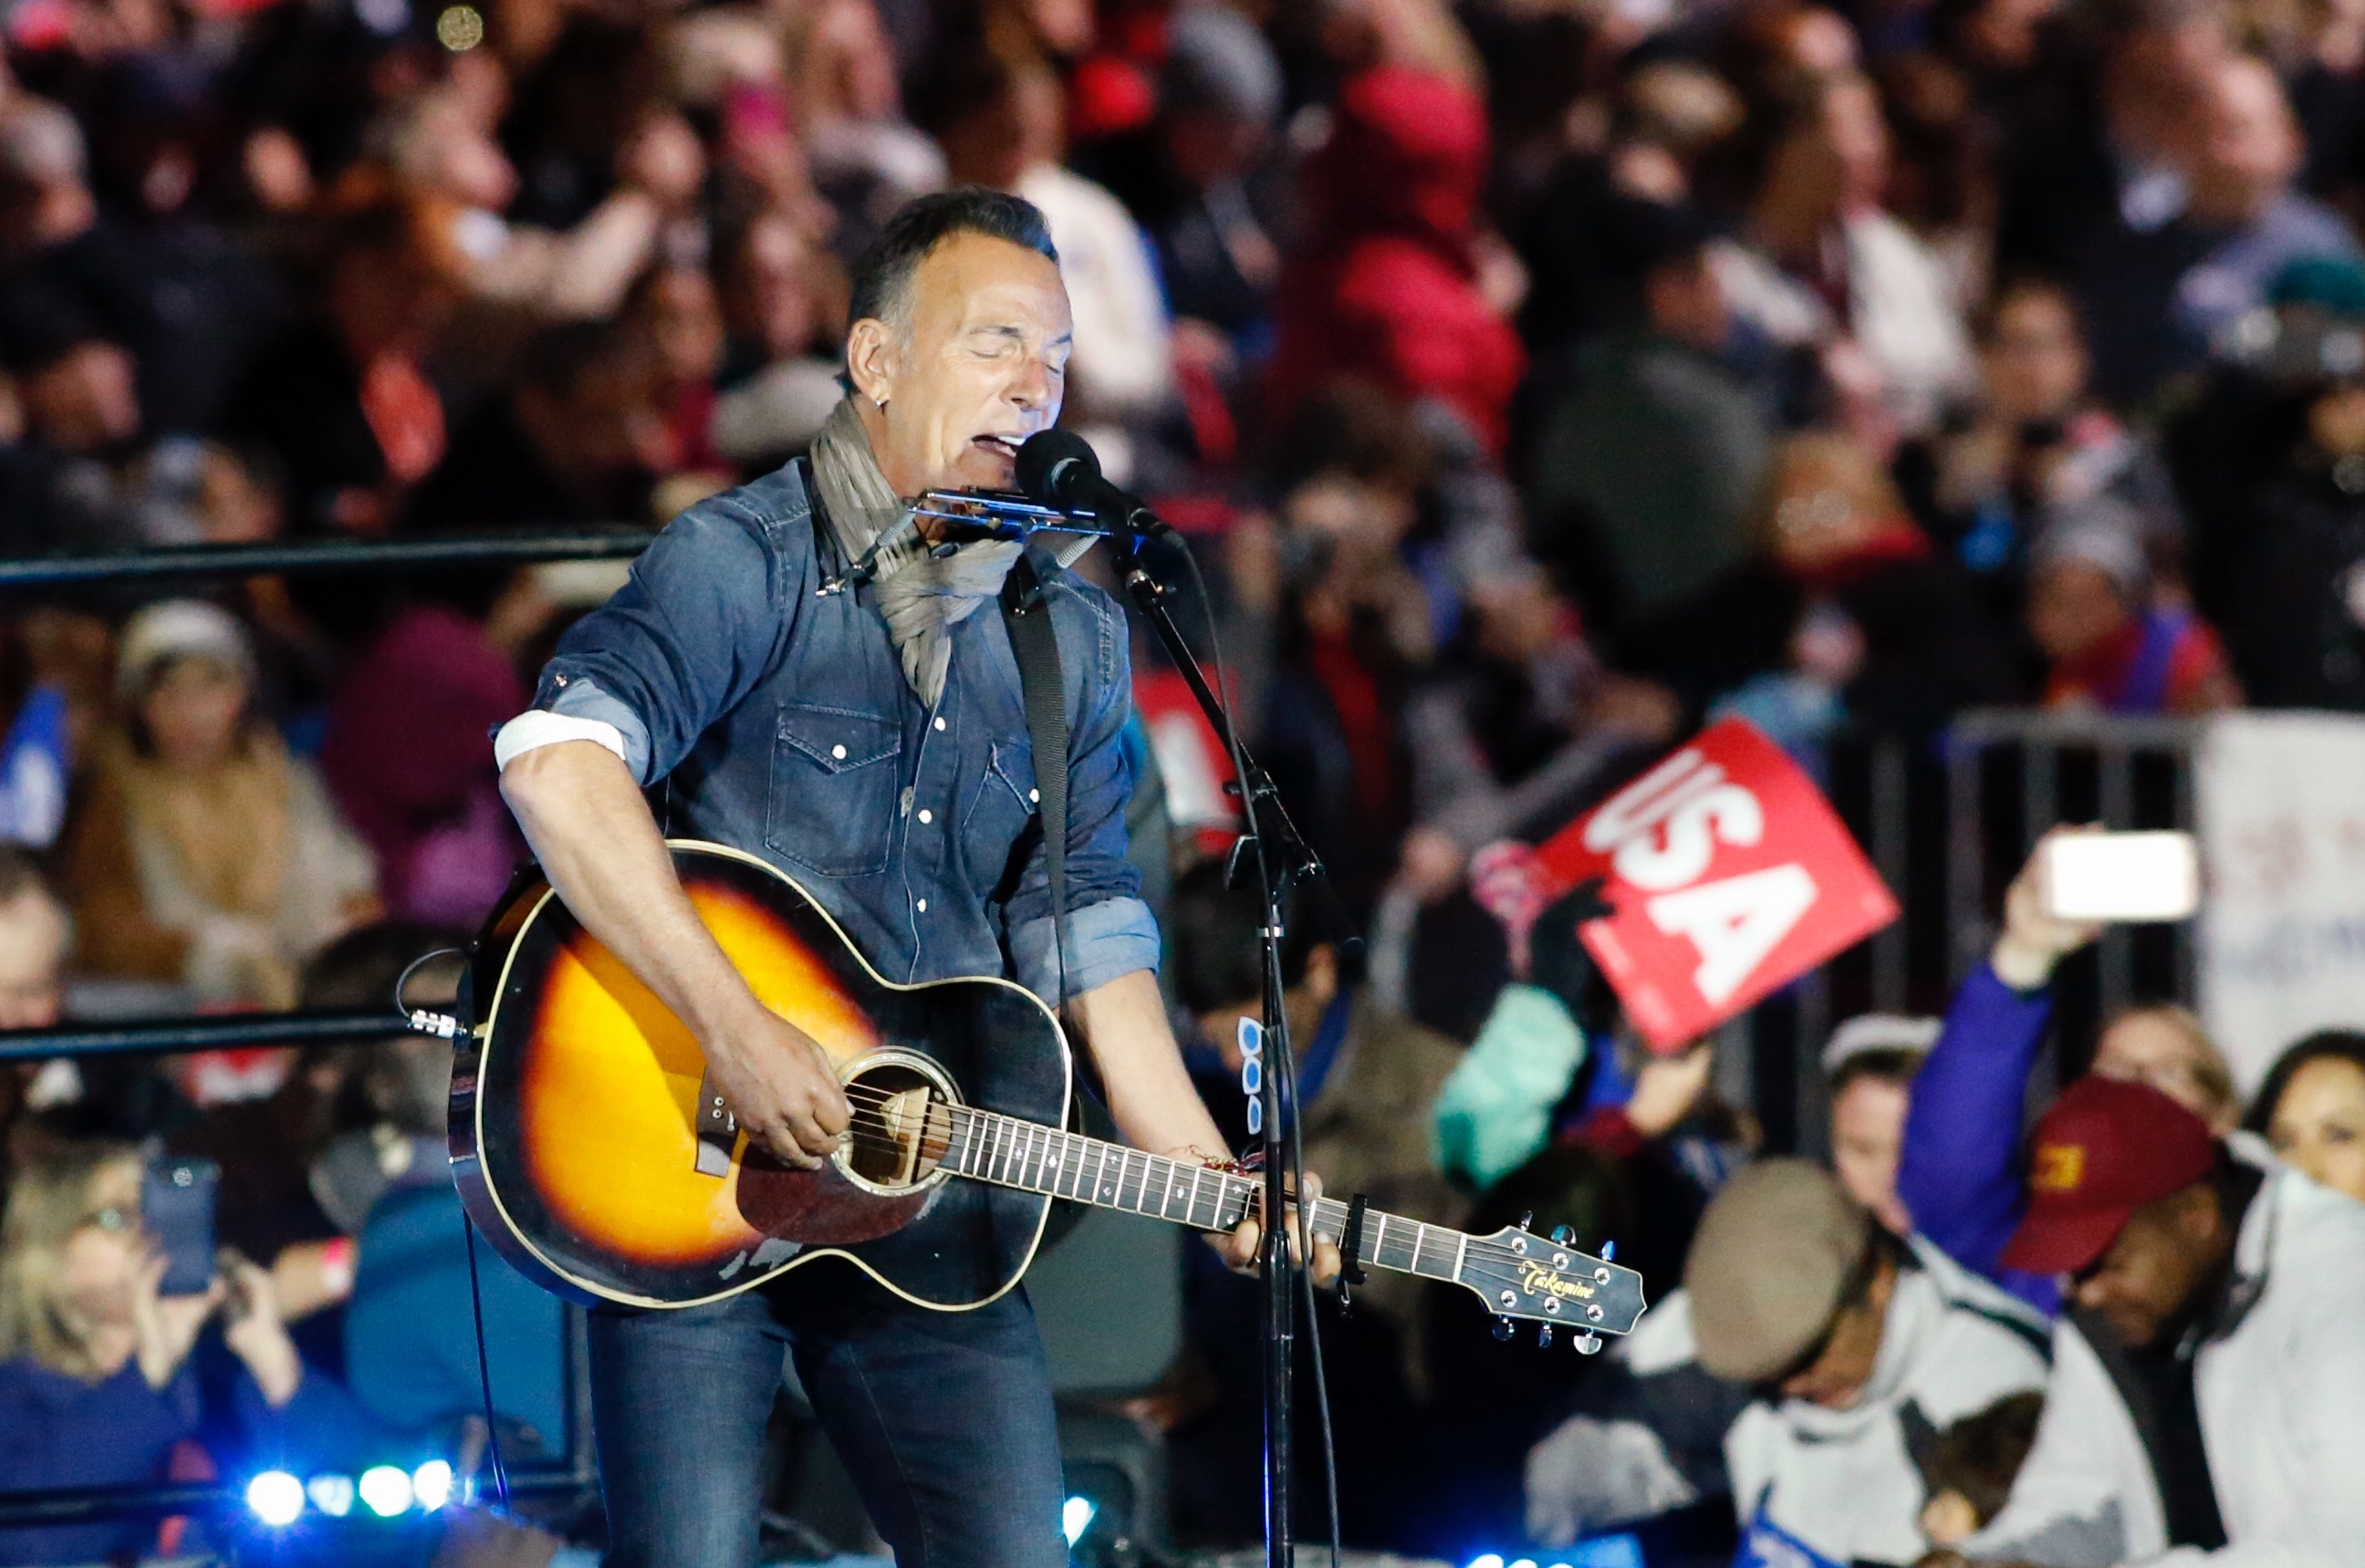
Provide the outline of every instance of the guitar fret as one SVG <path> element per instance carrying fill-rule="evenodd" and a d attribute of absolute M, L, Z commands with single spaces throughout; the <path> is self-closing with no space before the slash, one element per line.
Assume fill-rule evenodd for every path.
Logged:
<path fill-rule="evenodd" d="M 1160 1218 L 1167 1218 L 1171 1204 L 1176 1163 L 1169 1158 L 1161 1160 L 1165 1168 L 1164 1180 L 1159 1211 Z"/>

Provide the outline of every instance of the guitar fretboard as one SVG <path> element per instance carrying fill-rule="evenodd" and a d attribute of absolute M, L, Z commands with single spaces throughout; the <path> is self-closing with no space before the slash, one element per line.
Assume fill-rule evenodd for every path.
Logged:
<path fill-rule="evenodd" d="M 969 1107 L 953 1107 L 950 1137 L 940 1164 L 956 1174 L 996 1184 L 1170 1221 L 1205 1230 L 1230 1230 L 1262 1210 L 1263 1179 L 1256 1174 L 1223 1170 Z M 1457 1282 L 1469 1239 L 1463 1233 L 1366 1208 L 1359 1251 L 1362 1264 Z M 1343 1238 L 1350 1204 L 1324 1197 L 1312 1205 L 1311 1226 L 1317 1238 L 1336 1243 Z"/>

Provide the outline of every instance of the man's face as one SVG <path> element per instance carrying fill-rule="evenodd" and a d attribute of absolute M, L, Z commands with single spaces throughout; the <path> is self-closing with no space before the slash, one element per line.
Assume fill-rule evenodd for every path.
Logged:
<path fill-rule="evenodd" d="M 2214 1130 L 2223 1132 L 2232 1125 L 2227 1107 L 2214 1101 L 2202 1070 L 2201 1051 L 2189 1030 L 2169 1015 L 2154 1009 L 2127 1013 L 2106 1029 L 2098 1043 L 2091 1069 L 2096 1076 L 2120 1081 L 2138 1082 L 2156 1089 L 2211 1123 Z"/>
<path fill-rule="evenodd" d="M 1862 1301 L 1842 1309 L 1813 1360 L 1801 1370 L 1779 1381 L 1778 1394 L 1834 1411 L 1854 1407 L 1875 1372 L 1883 1338 L 1886 1311 L 1894 1293 L 1896 1272 L 1894 1265 L 1883 1260 Z"/>
<path fill-rule="evenodd" d="M 2100 1260 L 2073 1279 L 2069 1295 L 2079 1305 L 2102 1316 L 2124 1344 L 2134 1350 L 2152 1347 L 2183 1312 L 2224 1255 L 2223 1225 L 2214 1190 L 2202 1183 L 2138 1209 Z"/>
<path fill-rule="evenodd" d="M 48 1027 L 58 1022 L 61 1007 L 61 972 L 67 928 L 57 906 L 39 890 L 27 890 L 0 906 L 0 1028 Z"/>
<path fill-rule="evenodd" d="M 1895 1190 L 1903 1128 L 1909 1103 L 1908 1088 L 1886 1078 L 1868 1073 L 1852 1079 L 1833 1100 L 1832 1109 L 1833 1169 L 1843 1187 L 1891 1231 L 1903 1235 L 1911 1224 Z"/>
<path fill-rule="evenodd" d="M 848 371 L 867 403 L 860 405 L 874 456 L 896 494 L 909 498 L 931 488 L 1010 488 L 1014 483 L 1014 457 L 1020 442 L 1057 422 L 1073 331 L 1067 296 L 1056 263 L 1030 249 L 972 232 L 961 232 L 942 242 L 919 263 L 908 286 L 904 322 L 857 321 L 848 338 Z"/>

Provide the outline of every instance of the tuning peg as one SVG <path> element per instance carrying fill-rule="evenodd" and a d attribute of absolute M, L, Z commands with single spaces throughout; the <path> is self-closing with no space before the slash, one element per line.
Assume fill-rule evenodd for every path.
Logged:
<path fill-rule="evenodd" d="M 1493 1336 L 1497 1341 L 1508 1342 L 1512 1337 L 1515 1328 L 1512 1320 L 1507 1316 L 1498 1316 L 1492 1327 Z"/>
<path fill-rule="evenodd" d="M 1518 1224 L 1518 1228 L 1522 1231 L 1530 1231 L 1533 1218 L 1533 1211 L 1530 1210 L 1523 1213 Z"/>
<path fill-rule="evenodd" d="M 1538 1325 L 1537 1342 L 1539 1348 L 1550 1350 L 1552 1340 L 1552 1326 L 1547 1323 Z"/>
<path fill-rule="evenodd" d="M 1573 1341 L 1574 1347 L 1580 1355 L 1592 1356 L 1599 1353 L 1603 1347 L 1601 1339 L 1588 1329 L 1579 1331 Z"/>
<path fill-rule="evenodd" d="M 1572 1226 L 1564 1224 L 1555 1226 L 1551 1234 L 1551 1238 L 1555 1245 L 1566 1246 L 1574 1243 L 1575 1232 Z"/>
<path fill-rule="evenodd" d="M 1609 1261 L 1614 1260 L 1616 1253 L 1616 1244 L 1614 1240 L 1605 1240 L 1602 1245 L 1600 1254 L 1601 1259 L 1605 1261 Z"/>

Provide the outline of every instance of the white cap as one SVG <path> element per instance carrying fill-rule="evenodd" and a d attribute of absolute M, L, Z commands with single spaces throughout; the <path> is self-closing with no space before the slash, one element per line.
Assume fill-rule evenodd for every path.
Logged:
<path fill-rule="evenodd" d="M 1832 1035 L 1821 1054 L 1821 1064 L 1825 1077 L 1834 1077 L 1846 1061 L 1864 1053 L 1877 1051 L 1903 1051 L 1923 1056 L 1934 1046 L 1944 1025 L 1940 1018 L 1877 1013 L 1857 1015 L 1846 1021 Z"/>
<path fill-rule="evenodd" d="M 204 658 L 252 678 L 254 658 L 245 630 L 234 616 L 212 604 L 196 599 L 174 599 L 151 605 L 133 616 L 123 630 L 118 658 L 117 687 L 118 699 L 127 706 L 135 703 L 159 665 L 185 657 Z"/>

